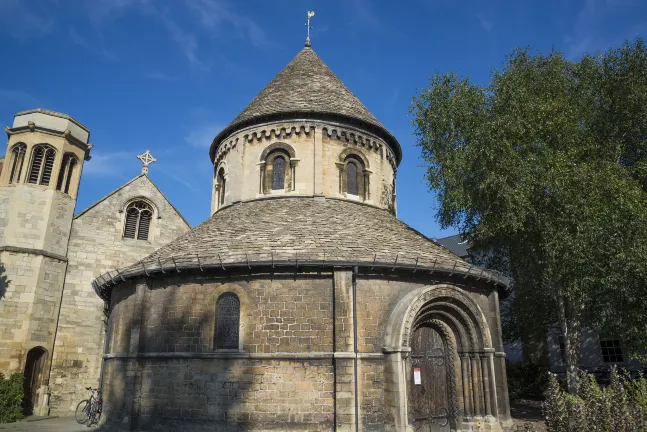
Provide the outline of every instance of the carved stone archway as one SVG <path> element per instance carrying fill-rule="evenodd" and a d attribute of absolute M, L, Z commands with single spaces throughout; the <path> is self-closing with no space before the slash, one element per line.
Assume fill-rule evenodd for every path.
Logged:
<path fill-rule="evenodd" d="M 444 284 L 420 288 L 409 293 L 400 300 L 391 313 L 387 324 L 383 350 L 387 359 L 385 367 L 387 393 L 390 397 L 386 404 L 392 409 L 395 421 L 396 431 L 410 430 L 408 414 L 408 376 L 411 372 L 410 360 L 411 340 L 414 331 L 422 325 L 432 326 L 437 329 L 447 344 L 453 363 L 449 376 L 452 430 L 468 430 L 477 421 L 485 422 L 487 430 L 500 430 L 498 415 L 493 357 L 494 351 L 488 324 L 481 309 L 467 292 L 455 286 Z"/>

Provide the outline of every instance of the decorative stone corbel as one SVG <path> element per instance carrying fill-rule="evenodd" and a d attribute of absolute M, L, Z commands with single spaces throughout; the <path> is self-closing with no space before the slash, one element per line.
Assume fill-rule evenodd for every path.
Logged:
<path fill-rule="evenodd" d="M 28 121 L 28 127 L 31 132 L 33 132 L 34 131 L 36 126 L 34 122 L 32 121 Z"/>

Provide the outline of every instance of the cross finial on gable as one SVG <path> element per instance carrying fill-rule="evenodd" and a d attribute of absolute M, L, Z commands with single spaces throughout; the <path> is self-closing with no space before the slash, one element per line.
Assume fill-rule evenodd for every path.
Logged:
<path fill-rule="evenodd" d="M 149 150 L 145 150 L 147 151 L 143 154 L 137 156 L 137 158 L 141 161 L 143 165 L 142 170 L 142 174 L 148 174 L 148 168 L 149 164 L 150 164 L 157 161 L 151 154 Z"/>

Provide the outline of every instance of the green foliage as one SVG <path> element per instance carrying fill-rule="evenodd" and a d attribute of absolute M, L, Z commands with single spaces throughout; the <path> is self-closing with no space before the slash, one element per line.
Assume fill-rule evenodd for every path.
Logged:
<path fill-rule="evenodd" d="M 547 376 L 548 378 L 548 368 L 534 364 L 530 362 L 521 362 L 517 363 L 507 363 L 506 366 L 509 396 L 511 400 L 524 399 L 538 399 L 542 398 L 544 393 L 547 389 L 548 385 Z"/>
<path fill-rule="evenodd" d="M 6 380 L 1 372 L 0 374 L 0 423 L 5 423 L 14 422 L 23 418 L 22 408 L 24 375 L 18 373 L 14 373 Z"/>
<path fill-rule="evenodd" d="M 548 388 L 544 405 L 544 413 L 548 432 L 588 432 L 592 431 L 607 432 L 632 432 L 645 431 L 647 427 L 647 410 L 641 397 L 646 395 L 640 391 L 647 389 L 647 382 L 643 377 L 633 382 L 627 378 L 618 374 L 617 368 L 611 371 L 611 381 L 609 386 L 601 387 L 592 375 L 580 372 L 577 376 L 578 394 L 571 395 L 561 388 L 554 375 L 550 373 Z"/>
<path fill-rule="evenodd" d="M 517 49 L 507 59 L 502 70 L 494 71 L 489 84 L 484 87 L 449 72 L 432 75 L 429 86 L 418 93 L 411 106 L 414 130 L 427 168 L 426 179 L 439 202 L 437 217 L 443 227 L 457 226 L 469 239 L 477 250 L 487 251 L 488 264 L 508 273 L 516 283 L 502 311 L 504 333 L 509 340 L 542 339 L 558 322 L 567 336 L 567 364 L 576 365 L 581 326 L 619 336 L 634 354 L 647 344 L 647 153 L 647 48 L 640 39 L 596 56 L 588 55 L 577 61 L 566 59 L 560 51 L 533 54 L 527 49 Z"/>

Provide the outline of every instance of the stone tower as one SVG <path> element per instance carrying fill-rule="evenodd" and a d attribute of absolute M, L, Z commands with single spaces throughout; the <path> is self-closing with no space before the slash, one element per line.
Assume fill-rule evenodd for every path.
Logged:
<path fill-rule="evenodd" d="M 90 159 L 89 129 L 68 115 L 41 109 L 17 113 L 11 128 L 5 127 L 8 138 L 5 166 L 0 177 L 0 270 L 0 373 L 24 372 L 29 388 L 27 403 L 32 405 L 35 414 L 46 414 L 50 367 L 67 264 L 67 249 L 83 162 Z"/>

